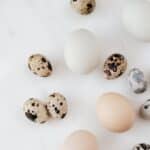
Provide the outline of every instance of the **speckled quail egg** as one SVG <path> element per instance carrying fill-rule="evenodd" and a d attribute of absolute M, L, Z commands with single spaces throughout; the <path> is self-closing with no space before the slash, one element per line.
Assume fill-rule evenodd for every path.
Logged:
<path fill-rule="evenodd" d="M 111 80 L 109 79 L 114 79 L 119 77 L 126 71 L 127 67 L 127 61 L 126 59 L 123 55 L 116 53 L 114 54 L 113 54 L 107 58 L 104 64 L 104 75 L 106 79 Z"/>
<path fill-rule="evenodd" d="M 67 116 L 68 109 L 68 105 L 66 99 L 62 94 L 58 93 L 55 93 L 51 94 L 48 98 L 47 106 L 47 110 L 48 110 L 50 115 L 54 118 L 62 119 L 65 118 L 66 114 Z"/>
<path fill-rule="evenodd" d="M 140 114 L 143 119 L 150 120 L 150 99 L 148 100 L 141 106 L 140 110 Z"/>
<path fill-rule="evenodd" d="M 28 119 L 34 122 L 39 123 L 41 124 L 46 122 L 47 120 L 48 122 L 49 117 L 48 110 L 47 112 L 46 105 L 44 104 L 39 100 L 35 98 L 31 98 L 25 102 L 23 108 L 25 115 Z"/>
<path fill-rule="evenodd" d="M 150 150 L 150 145 L 149 145 L 145 143 L 141 143 L 136 145 L 133 147 L 133 150 Z"/>
<path fill-rule="evenodd" d="M 130 70 L 128 77 L 129 84 L 131 88 L 134 92 L 138 94 L 141 93 L 145 92 L 147 89 L 147 82 L 144 77 L 144 73 L 140 70 L 138 68 L 134 68 Z"/>
<path fill-rule="evenodd" d="M 82 15 L 86 15 L 91 13 L 91 11 L 92 13 L 96 5 L 96 1 L 94 0 L 71 0 L 71 4 L 74 9 L 79 13 Z"/>
<path fill-rule="evenodd" d="M 42 77 L 47 77 L 51 75 L 52 71 L 52 66 L 50 62 L 46 59 L 46 57 L 40 54 L 33 54 L 33 55 L 29 57 L 28 62 L 28 68 L 35 74 Z"/>

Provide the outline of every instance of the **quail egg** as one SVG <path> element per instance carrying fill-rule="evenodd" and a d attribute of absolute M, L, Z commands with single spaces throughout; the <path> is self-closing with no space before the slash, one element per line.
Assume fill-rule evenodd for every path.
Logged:
<path fill-rule="evenodd" d="M 130 70 L 128 77 L 129 84 L 131 88 L 133 91 L 134 92 L 138 94 L 141 93 L 145 92 L 147 89 L 147 81 L 145 80 L 144 73 L 140 70 L 136 68 L 134 68 Z"/>
<path fill-rule="evenodd" d="M 133 150 L 150 150 L 150 145 L 149 145 L 145 143 L 141 143 L 136 145 L 133 147 Z"/>
<path fill-rule="evenodd" d="M 141 106 L 140 110 L 140 114 L 143 119 L 150 120 L 150 99 L 149 99 Z"/>
<path fill-rule="evenodd" d="M 79 13 L 82 15 L 86 15 L 89 14 L 94 11 L 94 9 L 96 5 L 96 1 L 94 0 L 71 0 L 71 4 L 74 9 Z"/>
<path fill-rule="evenodd" d="M 68 105 L 66 99 L 62 94 L 58 93 L 54 93 L 52 94 L 48 97 L 47 108 L 47 109 L 53 118 L 55 118 L 62 119 L 66 117 L 68 110 Z"/>
<path fill-rule="evenodd" d="M 25 102 L 23 108 L 24 112 L 26 117 L 33 122 L 39 123 L 41 124 L 46 122 L 47 120 L 48 122 L 49 116 L 48 112 L 45 105 L 46 104 L 44 104 L 39 100 L 35 98 L 31 98 Z"/>
<path fill-rule="evenodd" d="M 52 70 L 52 66 L 51 64 L 46 58 L 46 57 L 40 54 L 33 54 L 33 55 L 29 57 L 28 62 L 28 68 L 35 74 L 42 77 L 47 77 L 51 75 L 53 68 Z"/>
<path fill-rule="evenodd" d="M 126 59 L 123 55 L 116 53 L 114 54 L 113 54 L 107 58 L 104 64 L 104 77 L 109 80 L 112 79 L 118 78 L 119 77 L 126 71 L 127 67 L 127 61 Z"/>

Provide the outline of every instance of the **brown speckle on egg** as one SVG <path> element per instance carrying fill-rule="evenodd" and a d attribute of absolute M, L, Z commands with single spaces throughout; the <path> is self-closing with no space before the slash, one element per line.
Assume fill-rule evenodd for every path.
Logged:
<path fill-rule="evenodd" d="M 91 13 L 91 11 L 92 13 L 96 5 L 96 1 L 94 0 L 71 0 L 71 4 L 74 9 L 79 13 L 82 15 L 86 15 Z"/>
<path fill-rule="evenodd" d="M 125 57 L 123 55 L 119 54 L 113 54 L 107 58 L 104 64 L 104 74 L 105 78 L 111 80 L 109 79 L 114 79 L 119 77 L 126 71 L 127 67 L 127 61 Z"/>
<path fill-rule="evenodd" d="M 51 64 L 43 55 L 39 54 L 35 54 L 31 56 L 30 56 L 28 60 L 28 67 L 30 70 L 31 71 L 35 74 L 42 77 L 47 77 L 51 75 L 52 71 L 52 66 Z"/>
<path fill-rule="evenodd" d="M 37 99 L 33 98 L 31 98 L 25 102 L 23 108 L 25 115 L 29 120 L 37 123 L 43 123 L 47 121 L 48 121 L 48 120 L 50 116 L 49 117 L 48 112 L 45 106 L 42 102 Z"/>
<path fill-rule="evenodd" d="M 49 113 L 54 118 L 63 119 L 66 115 L 68 111 L 68 106 L 67 102 L 65 98 L 62 94 L 58 93 L 55 93 L 51 94 L 48 98 L 47 109 Z"/>

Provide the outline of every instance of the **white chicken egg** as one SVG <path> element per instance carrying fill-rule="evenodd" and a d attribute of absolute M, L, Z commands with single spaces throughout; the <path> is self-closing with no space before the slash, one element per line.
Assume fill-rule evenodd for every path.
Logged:
<path fill-rule="evenodd" d="M 80 29 L 71 33 L 71 34 L 66 44 L 64 55 L 65 61 L 69 69 L 73 72 L 75 72 L 81 74 L 86 74 L 92 71 L 98 66 L 100 58 L 100 53 L 99 48 L 96 37 L 95 36 L 93 33 L 85 29 Z"/>
<path fill-rule="evenodd" d="M 127 0 L 123 9 L 123 12 L 122 17 L 123 23 L 128 32 L 132 34 L 135 38 L 145 41 L 150 42 L 150 1 L 148 0 Z"/>

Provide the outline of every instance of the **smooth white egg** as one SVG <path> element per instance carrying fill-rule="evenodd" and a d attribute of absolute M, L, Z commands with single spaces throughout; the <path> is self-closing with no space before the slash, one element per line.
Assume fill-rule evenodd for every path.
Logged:
<path fill-rule="evenodd" d="M 125 5 L 123 9 L 123 12 L 122 17 L 123 23 L 128 32 L 130 33 L 136 38 L 141 40 L 150 42 L 150 1 L 148 0 L 128 0 Z"/>
<path fill-rule="evenodd" d="M 66 44 L 64 55 L 65 61 L 69 69 L 73 72 L 75 72 L 81 74 L 86 74 L 92 71 L 98 66 L 100 59 L 100 53 L 98 43 L 96 38 L 94 34 L 91 32 L 85 29 L 80 29 L 71 33 L 71 34 Z"/>

